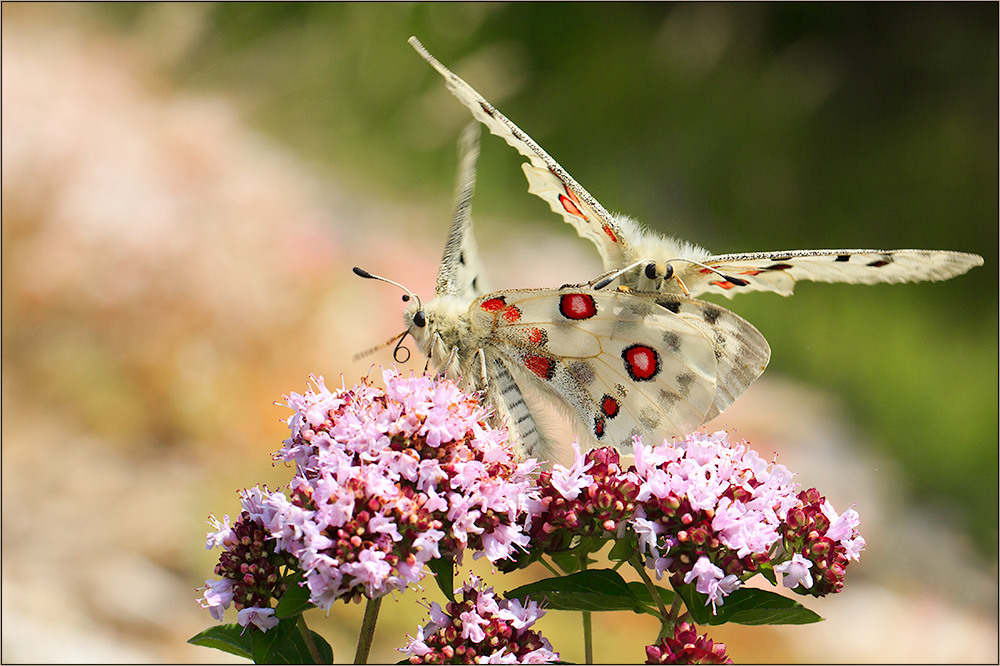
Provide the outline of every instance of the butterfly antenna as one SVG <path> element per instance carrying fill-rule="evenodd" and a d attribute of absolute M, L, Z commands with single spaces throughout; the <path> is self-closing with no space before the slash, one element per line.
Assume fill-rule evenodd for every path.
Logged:
<path fill-rule="evenodd" d="M 352 360 L 356 361 L 381 349 L 396 341 L 396 345 L 393 352 L 393 359 L 398 363 L 405 363 L 410 359 L 411 353 L 409 349 L 402 344 L 409 331 L 407 330 L 389 339 L 384 343 L 355 355 Z M 422 316 L 422 303 L 419 297 L 401 284 L 383 277 L 372 274 L 358 267 L 353 267 L 353 272 L 360 277 L 381 281 L 397 286 L 405 292 L 401 299 L 407 303 L 411 298 L 415 299 L 417 306 L 417 314 Z"/>
<path fill-rule="evenodd" d="M 370 279 L 381 281 L 397 286 L 405 292 L 402 299 L 405 303 L 412 298 L 416 300 L 418 310 L 422 310 L 422 302 L 418 296 L 399 283 L 380 276 L 372 274 L 358 267 L 353 267 L 353 272 L 360 277 Z"/>
<path fill-rule="evenodd" d="M 397 343 L 392 357 L 399 363 L 405 363 L 409 358 L 409 349 L 402 345 L 405 336 L 408 334 L 408 331 L 403 331 L 385 342 L 351 356 L 354 363 L 396 342 Z M 406 351 L 406 357 L 402 359 L 399 358 L 399 351 Z"/>
<path fill-rule="evenodd" d="M 717 269 L 694 260 L 685 258 L 678 258 L 670 261 L 686 261 L 716 274 L 736 286 L 747 286 L 749 282 L 740 278 L 730 276 L 722 272 Z"/>

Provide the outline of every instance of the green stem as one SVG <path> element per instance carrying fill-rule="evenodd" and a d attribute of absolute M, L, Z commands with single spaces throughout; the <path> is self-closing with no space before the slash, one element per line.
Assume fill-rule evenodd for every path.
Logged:
<path fill-rule="evenodd" d="M 646 572 L 638 555 L 633 555 L 629 560 L 630 565 L 636 570 L 657 606 L 661 619 L 661 627 L 659 638 L 672 634 L 674 625 L 676 621 L 674 613 L 676 608 L 680 601 L 680 595 L 675 592 L 670 612 L 668 612 L 660 595 L 658 590 Z"/>
<path fill-rule="evenodd" d="M 378 597 L 367 601 L 364 617 L 359 636 L 358 644 L 354 662 L 356 664 L 363 664 L 367 662 L 374 635 L 377 620 L 382 598 Z"/>
<path fill-rule="evenodd" d="M 307 626 L 303 615 L 299 614 L 296 625 L 303 638 L 314 664 L 323 664 L 322 659 L 316 646 L 310 631 Z"/>
<path fill-rule="evenodd" d="M 585 655 L 585 664 L 593 664 L 593 645 L 592 622 L 592 615 L 591 611 L 582 611 Z M 581 571 L 587 570 L 587 554 L 585 553 L 580 560 L 580 564 Z"/>
<path fill-rule="evenodd" d="M 555 576 L 558 577 L 564 575 L 559 572 L 548 562 L 543 558 L 539 558 L 538 562 L 539 562 Z"/>

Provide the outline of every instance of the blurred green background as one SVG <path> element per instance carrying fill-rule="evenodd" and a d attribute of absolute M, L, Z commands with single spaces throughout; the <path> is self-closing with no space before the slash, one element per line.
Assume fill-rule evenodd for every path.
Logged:
<path fill-rule="evenodd" d="M 530 134 L 608 208 L 719 252 L 842 247 L 955 249 L 983 254 L 986 265 L 948 283 L 872 287 L 802 284 L 791 299 L 753 293 L 729 304 L 763 331 L 773 347 L 770 370 L 836 391 L 847 402 L 855 418 L 906 471 L 908 498 L 967 531 L 984 554 L 996 552 L 998 514 L 998 293 L 998 8 L 995 3 L 757 4 L 584 3 L 444 4 L 263 3 L 186 6 L 121 4 L 103 6 L 99 16 L 122 35 L 163 40 L 163 71 L 187 88 L 225 91 L 241 101 L 251 123 L 325 168 L 348 187 L 393 200 L 450 198 L 456 135 L 469 116 L 445 91 L 441 79 L 405 43 L 411 34 Z M 563 225 L 567 243 L 584 243 L 526 190 L 518 155 L 493 136 L 484 139 L 475 207 L 478 215 L 500 217 L 528 243 L 535 224 Z"/>
<path fill-rule="evenodd" d="M 812 627 L 718 627 L 711 632 L 740 661 L 993 661 L 997 644 L 998 369 L 998 5 L 994 4 L 457 4 L 61 4 L 3 3 L 3 18 L 3 373 L 3 661 L 8 662 L 188 662 L 221 657 L 183 643 L 210 622 L 194 600 L 218 555 L 202 548 L 206 513 L 234 513 L 236 489 L 259 481 L 278 488 L 290 474 L 268 458 L 287 434 L 280 394 L 304 389 L 310 371 L 354 383 L 370 366 L 389 363 L 388 350 L 353 364 L 350 356 L 399 331 L 399 293 L 355 278 L 348 268 L 358 264 L 428 293 L 449 223 L 457 137 L 470 115 L 405 41 L 412 34 L 521 126 L 608 208 L 719 252 L 834 247 L 955 249 L 983 254 L 987 264 L 947 283 L 867 286 L 800 284 L 793 298 L 758 293 L 720 301 L 754 323 L 772 344 L 771 368 L 724 417 L 766 457 L 775 454 L 844 510 L 855 501 L 870 548 L 848 574 L 847 592 L 809 605 L 829 620 Z M 594 276 L 598 253 L 527 190 L 516 151 L 488 134 L 483 141 L 474 211 L 480 245 L 493 287 L 552 286 Z M 642 659 L 637 637 L 656 632 L 651 619 L 602 613 L 598 658 Z M 441 596 L 431 586 L 382 606 L 380 659 L 389 660 L 419 619 L 412 600 Z M 363 608 L 338 604 L 316 627 L 349 660 Z M 578 617 L 552 612 L 542 629 L 568 660 L 581 660 Z M 496 585 L 504 590 L 545 574 L 529 569 Z"/>

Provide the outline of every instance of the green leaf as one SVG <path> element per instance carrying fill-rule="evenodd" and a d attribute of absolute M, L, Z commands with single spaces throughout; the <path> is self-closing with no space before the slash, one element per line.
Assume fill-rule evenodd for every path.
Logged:
<path fill-rule="evenodd" d="M 578 558 L 574 552 L 568 550 L 549 554 L 552 560 L 562 571 L 571 574 L 580 570 L 580 563 Z"/>
<path fill-rule="evenodd" d="M 250 638 L 242 634 L 244 628 L 237 624 L 225 624 L 211 627 L 188 640 L 190 644 L 217 649 L 247 659 L 252 659 Z"/>
<path fill-rule="evenodd" d="M 245 635 L 250 638 L 251 652 L 254 662 L 258 664 L 267 663 L 276 663 L 275 654 L 288 639 L 290 631 L 295 629 L 293 620 L 279 620 L 278 625 L 265 632 L 252 625 L 246 627 Z"/>
<path fill-rule="evenodd" d="M 454 569 L 454 559 L 451 557 L 442 557 L 440 558 L 433 558 L 428 562 L 428 566 L 434 574 L 438 586 L 449 601 L 455 601 L 453 583 Z"/>
<path fill-rule="evenodd" d="M 823 621 L 822 617 L 793 600 L 771 591 L 748 588 L 741 588 L 726 597 L 724 606 L 719 606 L 719 617 L 724 619 L 718 623 L 725 621 L 751 626 L 767 624 L 807 624 Z"/>
<path fill-rule="evenodd" d="M 297 618 L 283 620 L 275 627 L 265 632 L 252 625 L 244 628 L 238 624 L 229 624 L 212 627 L 187 640 L 192 644 L 217 649 L 259 663 L 294 664 L 313 663 L 313 659 L 303 637 L 296 624 Z M 310 632 L 323 663 L 333 663 L 333 650 L 323 637 L 315 632 Z"/>
<path fill-rule="evenodd" d="M 678 586 L 677 591 L 682 597 L 695 623 L 701 625 L 717 625 L 731 622 L 750 626 L 768 624 L 807 624 L 822 621 L 822 617 L 793 600 L 771 591 L 748 588 L 741 588 L 726 596 L 723 604 L 717 606 L 714 614 L 706 595 L 696 592 L 693 584 Z"/>
<path fill-rule="evenodd" d="M 613 561 L 626 561 L 634 555 L 637 549 L 637 540 L 634 534 L 629 533 L 628 537 L 616 540 L 608 554 L 608 558 Z"/>
<path fill-rule="evenodd" d="M 294 619 L 282 619 L 277 626 L 265 632 L 260 631 L 255 627 L 248 627 L 247 634 L 251 636 L 252 652 L 255 663 L 290 664 L 304 664 L 313 663 L 313 659 L 303 636 L 296 624 L 298 617 Z M 332 647 L 316 632 L 310 631 L 311 636 L 324 663 L 332 663 L 333 657 Z"/>
<path fill-rule="evenodd" d="M 537 601 L 544 601 L 547 610 L 598 611 L 610 611 L 629 610 L 640 614 L 648 611 L 618 573 L 608 569 L 594 569 L 580 572 L 561 577 L 550 578 L 519 587 L 506 593 L 504 597 L 523 599 L 529 596 Z"/>
<path fill-rule="evenodd" d="M 276 616 L 280 619 L 293 618 L 314 607 L 309 601 L 310 591 L 308 587 L 299 584 L 304 576 L 300 572 L 289 582 L 289 586 L 285 593 L 279 601 L 276 607 Z"/>

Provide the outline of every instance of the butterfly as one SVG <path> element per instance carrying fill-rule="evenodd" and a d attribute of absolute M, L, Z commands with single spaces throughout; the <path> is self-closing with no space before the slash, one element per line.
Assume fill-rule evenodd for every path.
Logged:
<path fill-rule="evenodd" d="M 529 160 L 522 165 L 529 184 L 529 192 L 539 196 L 583 237 L 592 241 L 600 252 L 607 274 L 594 285 L 601 289 L 617 279 L 620 284 L 637 291 L 681 294 L 695 296 L 708 292 L 730 297 L 741 291 L 770 291 L 789 296 L 796 282 L 802 280 L 866 284 L 949 279 L 983 264 L 983 258 L 975 254 L 949 251 L 849 249 L 825 250 L 800 250 L 713 255 L 707 250 L 696 245 L 650 231 L 629 217 L 611 214 L 534 141 L 465 82 L 435 59 L 414 36 L 408 43 L 445 78 L 449 90 L 494 134 L 502 138 Z"/>
<path fill-rule="evenodd" d="M 425 303 L 400 284 L 355 267 L 356 275 L 392 283 L 405 291 L 404 332 L 386 344 L 410 335 L 436 372 L 461 380 L 472 390 L 482 391 L 487 402 L 495 408 L 495 422 L 508 426 L 511 439 L 523 457 L 545 456 L 549 446 L 538 428 L 535 409 L 525 400 L 525 393 L 546 397 L 571 417 L 580 432 L 598 443 L 628 446 L 637 434 L 660 440 L 690 432 L 722 412 L 764 371 L 771 354 L 766 340 L 749 322 L 720 306 L 675 294 L 635 293 L 622 289 L 594 289 L 593 284 L 565 285 L 557 289 L 515 289 L 485 293 L 486 286 L 473 233 L 471 203 L 474 187 L 479 125 L 473 122 L 462 134 L 455 212 L 436 282 L 434 298 Z"/>

